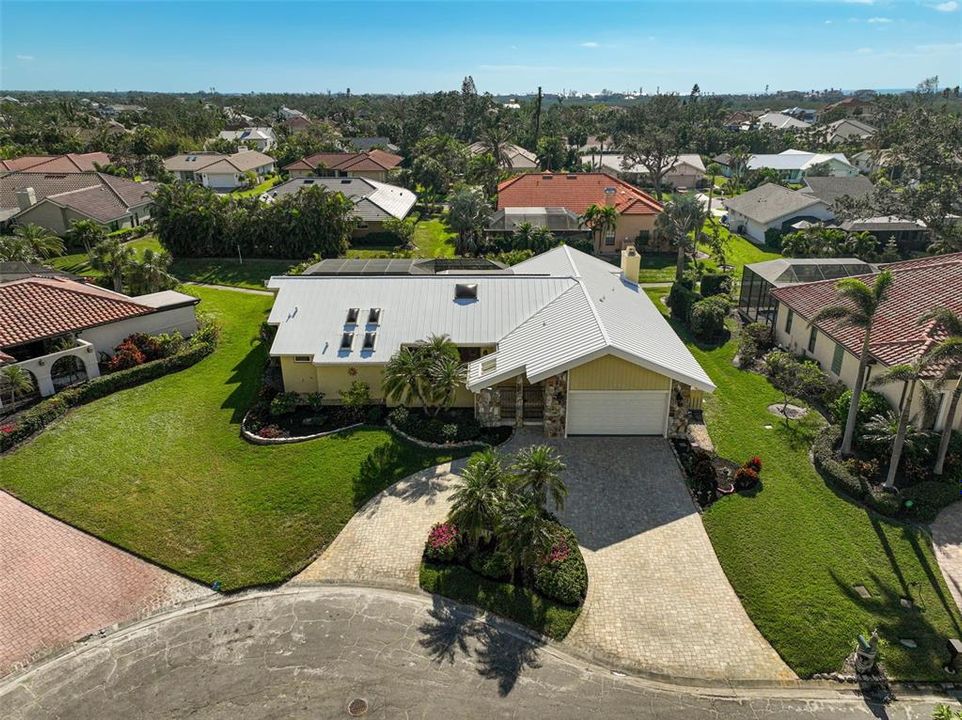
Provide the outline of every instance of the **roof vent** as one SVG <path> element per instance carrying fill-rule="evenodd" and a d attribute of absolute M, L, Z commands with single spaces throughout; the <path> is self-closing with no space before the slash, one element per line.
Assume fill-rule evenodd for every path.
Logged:
<path fill-rule="evenodd" d="M 374 349 L 376 338 L 377 332 L 366 332 L 364 337 L 363 346 L 362 350 L 373 351 Z"/>
<path fill-rule="evenodd" d="M 567 180 L 577 180 L 577 175 L 573 174 L 568 174 L 566 177 Z"/>
<path fill-rule="evenodd" d="M 349 308 L 347 312 L 346 324 L 356 324 L 359 316 L 359 308 Z"/>
<path fill-rule="evenodd" d="M 478 287 L 476 283 L 472 284 L 458 283 L 455 290 L 455 299 L 476 300 Z"/>
<path fill-rule="evenodd" d="M 381 308 L 371 308 L 369 312 L 368 320 L 368 324 L 378 324 L 380 319 L 381 312 Z"/>
<path fill-rule="evenodd" d="M 545 180 L 551 180 L 553 179 L 553 175 L 549 174 L 545 174 L 541 177 Z"/>
<path fill-rule="evenodd" d="M 354 332 L 343 332 L 340 347 L 341 350 L 350 350 L 353 343 Z"/>

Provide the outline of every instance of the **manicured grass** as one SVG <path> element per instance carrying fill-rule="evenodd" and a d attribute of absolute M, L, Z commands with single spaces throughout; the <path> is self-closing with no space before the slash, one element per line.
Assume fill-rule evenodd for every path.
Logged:
<path fill-rule="evenodd" d="M 102 277 L 103 273 L 90 265 L 89 258 L 86 252 L 79 252 L 50 259 L 47 264 L 57 269 L 83 276 L 97 278 Z M 149 249 L 160 251 L 161 247 L 155 235 L 144 235 L 146 236 L 125 243 L 134 249 L 138 255 L 142 255 L 144 250 Z"/>
<path fill-rule="evenodd" d="M 641 268 L 639 274 L 639 283 L 672 282 L 675 278 L 676 253 L 655 253 L 642 251 L 641 256 Z"/>
<path fill-rule="evenodd" d="M 222 341 L 215 353 L 189 369 L 107 397 L 77 409 L 28 444 L 0 459 L 0 487 L 65 521 L 204 583 L 220 581 L 224 590 L 282 581 L 303 567 L 330 542 L 358 508 L 375 493 L 413 471 L 451 459 L 450 453 L 431 452 L 396 440 L 387 430 L 365 429 L 293 445 L 268 447 L 250 445 L 239 437 L 239 423 L 253 396 L 266 356 L 266 348 L 254 340 L 271 303 L 269 297 L 203 288 L 192 288 L 201 299 L 200 309 L 218 317 L 223 326 Z"/>
<path fill-rule="evenodd" d="M 301 261 L 289 259 L 274 259 L 246 258 L 240 263 L 237 258 L 175 258 L 170 270 L 173 275 L 183 281 L 188 281 L 263 290 L 265 281 L 273 275 L 285 274 L 290 267 Z"/>
<path fill-rule="evenodd" d="M 417 248 L 417 256 L 426 258 L 445 257 L 454 257 L 454 246 L 453 239 L 456 235 L 448 230 L 442 219 L 438 218 L 421 220 L 415 229 L 414 242 Z"/>
<path fill-rule="evenodd" d="M 754 244 L 750 241 L 739 235 L 730 232 L 718 222 L 717 226 L 722 236 L 729 238 L 725 249 L 726 263 L 733 266 L 736 280 L 740 280 L 745 265 L 775 259 L 781 257 L 779 253 L 766 250 Z M 708 266 L 713 268 L 717 267 L 714 261 L 710 259 L 705 261 Z M 710 226 L 707 222 L 703 230 L 706 234 L 710 233 Z M 708 252 L 707 247 L 700 245 L 701 250 Z"/>
<path fill-rule="evenodd" d="M 237 198 L 241 198 L 255 196 L 259 196 L 280 182 L 280 177 L 278 176 L 268 178 L 254 187 L 244 190 L 238 190 L 230 192 L 228 197 Z"/>
<path fill-rule="evenodd" d="M 820 419 L 816 414 L 788 430 L 765 409 L 782 397 L 763 377 L 733 367 L 734 340 L 716 348 L 699 348 L 682 326 L 674 326 L 719 388 L 704 401 L 706 424 L 721 456 L 740 462 L 757 453 L 763 458 L 762 488 L 754 497 L 730 496 L 714 504 L 703 514 L 704 523 L 722 566 L 753 622 L 790 666 L 802 676 L 838 669 L 854 646 L 856 636 L 877 627 L 885 643 L 880 656 L 890 676 L 901 679 L 944 680 L 944 639 L 962 634 L 962 620 L 936 564 L 928 537 L 919 529 L 887 522 L 834 494 L 813 468 L 807 454 Z M 661 311 L 667 311 L 660 299 L 665 289 L 647 291 Z M 853 587 L 864 585 L 873 596 L 863 601 Z M 918 649 L 907 649 L 899 643 L 900 637 L 916 640 Z M 902 597 L 912 598 L 916 608 L 906 609 L 899 604 Z"/>
<path fill-rule="evenodd" d="M 581 607 L 570 607 L 553 602 L 527 589 L 483 577 L 462 566 L 422 562 L 420 573 L 420 585 L 422 589 L 454 600 L 472 605 L 522 624 L 556 640 L 561 640 L 567 635 L 581 611 Z"/>

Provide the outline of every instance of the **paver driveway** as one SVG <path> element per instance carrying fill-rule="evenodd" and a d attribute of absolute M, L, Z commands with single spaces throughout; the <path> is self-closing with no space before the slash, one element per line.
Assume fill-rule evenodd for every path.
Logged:
<path fill-rule="evenodd" d="M 583 611 L 564 642 L 571 647 L 638 672 L 682 678 L 745 681 L 794 679 L 794 675 L 752 624 L 719 564 L 668 443 L 661 438 L 589 437 L 549 440 L 523 432 L 511 440 L 505 451 L 537 442 L 555 446 L 567 466 L 564 478 L 570 493 L 561 519 L 575 531 L 583 550 L 589 576 L 589 588 Z"/>
<path fill-rule="evenodd" d="M 949 589 L 957 605 L 962 609 L 962 503 L 957 502 L 941 511 L 931 526 L 933 545 L 936 558 Z"/>
<path fill-rule="evenodd" d="M 0 675 L 108 626 L 142 617 L 173 603 L 210 594 L 209 590 L 148 563 L 47 516 L 0 491 Z"/>

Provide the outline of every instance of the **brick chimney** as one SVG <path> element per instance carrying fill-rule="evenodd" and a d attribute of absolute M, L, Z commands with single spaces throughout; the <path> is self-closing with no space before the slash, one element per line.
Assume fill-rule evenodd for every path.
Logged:
<path fill-rule="evenodd" d="M 628 246 L 621 251 L 621 268 L 624 278 L 629 281 L 637 284 L 639 280 L 641 257 L 634 246 Z"/>
<path fill-rule="evenodd" d="M 16 191 L 16 197 L 19 210 L 23 211 L 33 206 L 37 202 L 34 187 L 27 187 Z"/>

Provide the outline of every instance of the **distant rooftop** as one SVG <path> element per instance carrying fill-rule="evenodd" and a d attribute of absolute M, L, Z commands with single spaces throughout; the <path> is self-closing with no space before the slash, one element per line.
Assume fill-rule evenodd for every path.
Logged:
<path fill-rule="evenodd" d="M 332 258 L 323 260 L 307 268 L 303 275 L 367 276 L 374 275 L 392 276 L 450 274 L 472 274 L 480 272 L 511 273 L 510 269 L 500 263 L 482 258 L 426 259 L 412 258 L 385 258 L 363 259 Z"/>

